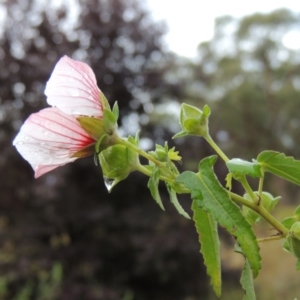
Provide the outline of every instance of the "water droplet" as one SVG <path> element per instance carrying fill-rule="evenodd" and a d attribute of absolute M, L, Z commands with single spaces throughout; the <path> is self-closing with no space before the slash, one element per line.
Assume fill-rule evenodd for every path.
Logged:
<path fill-rule="evenodd" d="M 111 191 L 114 185 L 114 179 L 110 179 L 110 178 L 104 176 L 103 179 L 104 177 L 104 183 L 109 193 Z"/>

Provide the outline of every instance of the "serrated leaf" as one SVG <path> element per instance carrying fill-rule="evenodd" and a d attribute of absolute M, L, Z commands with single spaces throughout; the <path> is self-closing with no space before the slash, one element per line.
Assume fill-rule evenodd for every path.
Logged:
<path fill-rule="evenodd" d="M 261 167 L 258 163 L 254 162 L 249 162 L 241 159 L 235 158 L 226 162 L 226 164 L 230 172 L 234 174 L 235 173 L 246 175 L 248 175 L 255 178 L 260 177 L 262 177 Z"/>
<path fill-rule="evenodd" d="M 211 279 L 211 284 L 217 296 L 221 296 L 221 283 L 222 285 L 221 276 L 220 248 L 220 245 L 217 228 L 217 223 L 208 212 L 205 211 L 198 206 L 196 201 L 194 200 L 192 204 L 192 209 L 194 213 L 193 218 L 198 235 L 201 246 L 200 251 L 203 254 L 204 262 L 207 268 L 207 273 Z"/>
<path fill-rule="evenodd" d="M 184 216 L 185 218 L 190 219 L 190 217 L 185 211 L 182 207 L 177 198 L 176 193 L 168 183 L 166 183 L 166 186 L 169 193 L 171 203 L 172 203 L 178 212 L 180 214 Z"/>
<path fill-rule="evenodd" d="M 292 157 L 287 157 L 285 154 L 274 151 L 264 151 L 259 154 L 257 160 L 263 168 L 263 170 L 271 173 L 298 185 L 300 185 L 300 161 L 296 160 Z"/>
<path fill-rule="evenodd" d="M 250 265 L 247 259 L 246 258 L 245 264 L 243 269 L 242 274 L 240 281 L 241 284 L 243 289 L 244 289 L 245 294 L 243 298 L 243 300 L 256 300 L 255 292 L 254 288 L 253 275 Z"/>
<path fill-rule="evenodd" d="M 184 184 L 186 188 L 190 189 L 193 199 L 197 201 L 198 205 L 206 211 L 210 213 L 219 224 L 227 229 L 229 233 L 235 236 L 249 262 L 255 276 L 257 276 L 259 271 L 261 268 L 261 259 L 257 242 L 251 226 L 245 219 L 239 208 L 230 198 L 227 191 L 222 186 L 217 179 L 213 171 L 212 167 L 216 160 L 216 156 L 211 156 L 202 160 L 199 165 L 199 172 L 195 173 L 188 171 L 184 172 L 176 178 L 176 181 Z"/>
<path fill-rule="evenodd" d="M 160 171 L 158 167 L 154 167 L 152 171 L 151 177 L 149 178 L 148 185 L 147 185 L 150 190 L 151 194 L 153 198 L 161 208 L 163 210 L 165 210 L 160 196 L 158 188 Z"/>

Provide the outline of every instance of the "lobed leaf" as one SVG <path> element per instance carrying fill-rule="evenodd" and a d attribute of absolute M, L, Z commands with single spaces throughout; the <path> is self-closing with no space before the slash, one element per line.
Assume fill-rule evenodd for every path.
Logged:
<path fill-rule="evenodd" d="M 201 245 L 200 252 L 203 254 L 204 262 L 207 268 L 207 273 L 211 279 L 211 284 L 217 296 L 221 296 L 221 283 L 222 285 L 221 276 L 220 248 L 220 245 L 217 228 L 217 223 L 209 213 L 205 211 L 197 205 L 197 201 L 194 200 L 192 204 L 192 209 L 194 213 L 193 218 L 197 232 L 199 235 L 199 241 Z"/>
<path fill-rule="evenodd" d="M 263 170 L 271 173 L 298 185 L 300 185 L 300 161 L 296 160 L 292 157 L 287 157 L 285 154 L 274 151 L 263 151 L 258 155 L 257 159 L 258 163 L 262 166 Z"/>
<path fill-rule="evenodd" d="M 244 289 L 245 294 L 243 298 L 243 300 L 256 300 L 255 292 L 254 288 L 253 275 L 250 265 L 247 259 L 246 258 L 245 264 L 243 269 L 242 274 L 240 281 L 241 284 L 243 289 Z"/>
<path fill-rule="evenodd" d="M 261 259 L 257 242 L 251 226 L 245 219 L 239 208 L 230 198 L 227 191 L 222 186 L 217 179 L 212 168 L 216 160 L 216 156 L 211 156 L 202 160 L 199 165 L 199 173 L 194 173 L 188 170 L 177 177 L 176 181 L 184 184 L 186 188 L 190 189 L 193 198 L 202 209 L 210 213 L 212 216 L 219 224 L 227 229 L 229 233 L 235 236 L 249 262 L 255 276 L 257 276 L 261 266 Z"/>

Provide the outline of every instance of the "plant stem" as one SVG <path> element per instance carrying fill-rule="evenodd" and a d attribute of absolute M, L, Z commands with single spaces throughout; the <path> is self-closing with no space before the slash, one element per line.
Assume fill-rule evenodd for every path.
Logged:
<path fill-rule="evenodd" d="M 259 214 L 270 224 L 277 230 L 281 233 L 281 235 L 285 237 L 288 233 L 288 229 L 284 226 L 274 217 L 261 205 L 258 205 L 253 202 L 246 199 L 234 193 L 230 192 L 229 191 L 229 195 L 234 202 L 244 205 L 252 209 Z"/>
<path fill-rule="evenodd" d="M 229 161 L 229 159 L 219 147 L 214 141 L 209 134 L 209 133 L 205 136 L 204 137 L 206 140 L 210 145 L 217 153 L 225 162 Z"/>
<path fill-rule="evenodd" d="M 258 238 L 257 241 L 259 243 L 270 241 L 282 239 L 284 236 L 281 234 L 277 235 L 272 236 L 263 238 Z"/>
<path fill-rule="evenodd" d="M 149 177 L 151 177 L 152 173 L 151 171 L 144 166 L 140 164 L 139 163 L 136 167 L 136 170 L 139 171 Z M 169 178 L 165 176 L 160 175 L 160 180 L 165 181 L 170 183 L 174 183 L 174 179 L 170 178 Z"/>
<path fill-rule="evenodd" d="M 263 189 L 264 177 L 262 177 L 259 179 L 259 183 L 258 192 L 260 197 L 261 197 Z"/>
<path fill-rule="evenodd" d="M 241 178 L 239 178 L 240 183 L 242 184 L 245 190 L 254 202 L 257 202 L 259 200 L 257 196 L 254 193 L 247 180 L 245 175 L 241 176 Z"/>
<path fill-rule="evenodd" d="M 173 178 L 172 179 L 168 179 L 170 180 L 175 179 L 176 176 L 167 168 L 166 167 L 162 162 L 156 159 L 151 155 L 141 149 L 133 144 L 126 140 L 121 138 L 117 138 L 116 141 L 117 144 L 119 144 L 123 145 L 132 150 L 136 152 L 140 155 L 144 157 L 158 166 Z"/>
<path fill-rule="evenodd" d="M 244 205 L 256 211 L 256 206 L 253 202 L 242 197 L 232 192 L 229 192 L 229 195 L 232 200 L 237 203 L 240 204 Z"/>

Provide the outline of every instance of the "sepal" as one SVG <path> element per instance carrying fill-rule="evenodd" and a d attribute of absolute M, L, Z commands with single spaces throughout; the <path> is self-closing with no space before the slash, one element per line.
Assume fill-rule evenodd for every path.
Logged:
<path fill-rule="evenodd" d="M 103 119 L 96 118 L 92 117 L 87 117 L 83 116 L 85 117 L 77 117 L 77 119 L 82 127 L 88 135 L 89 134 L 93 139 L 97 140 L 101 138 L 106 132 L 105 133 L 104 123 Z"/>

